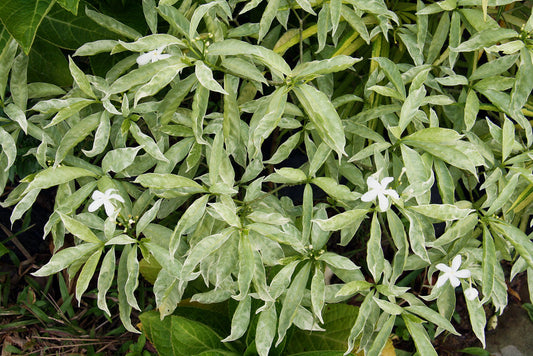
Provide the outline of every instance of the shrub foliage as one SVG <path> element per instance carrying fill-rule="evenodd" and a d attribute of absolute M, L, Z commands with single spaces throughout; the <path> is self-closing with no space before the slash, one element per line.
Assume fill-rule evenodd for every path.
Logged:
<path fill-rule="evenodd" d="M 138 332 L 130 317 L 133 309 L 141 310 L 135 295 L 141 273 L 152 277 L 156 309 L 168 325 L 178 323 L 185 333 L 193 329 L 207 344 L 220 345 L 215 332 L 174 313 L 184 298 L 205 304 L 235 300 L 227 345 L 247 334 L 260 356 L 283 343 L 291 326 L 306 330 L 321 330 L 325 306 L 355 297 L 361 304 L 351 323 L 345 349 L 361 348 L 369 355 L 380 355 L 395 325 L 405 325 L 421 355 L 436 355 L 426 325 L 436 325 L 436 332 L 457 333 L 450 321 L 456 305 L 456 293 L 464 291 L 473 332 L 484 344 L 485 304 L 501 313 L 508 302 L 503 260 L 512 265 L 510 278 L 526 270 L 533 296 L 533 244 L 526 232 L 533 200 L 531 98 L 533 80 L 531 8 L 515 0 L 446 0 L 441 2 L 364 0 L 143 1 L 132 8 L 135 17 L 113 11 L 110 2 L 39 1 L 30 9 L 13 0 L 0 3 L 0 99 L 0 193 L 10 179 L 16 183 L 1 205 L 13 206 L 12 221 L 22 218 L 42 189 L 56 188 L 55 208 L 44 229 L 44 236 L 51 235 L 57 252 L 35 275 L 45 276 L 67 269 L 71 277 L 77 276 L 76 297 L 80 299 L 95 276 L 99 307 L 110 315 L 105 297 L 116 280 L 120 317 L 127 330 Z M 22 139 L 35 162 L 33 172 L 17 180 Z M 67 233 L 75 235 L 74 244 L 63 245 Z M 155 315 L 144 314 L 146 326 Z M 172 342 L 186 342 L 174 334 Z"/>

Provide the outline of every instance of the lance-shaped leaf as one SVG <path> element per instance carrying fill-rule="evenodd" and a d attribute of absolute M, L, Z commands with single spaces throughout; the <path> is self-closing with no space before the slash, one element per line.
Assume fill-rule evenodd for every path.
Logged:
<path fill-rule="evenodd" d="M 188 178 L 177 175 L 171 174 L 147 173 L 137 177 L 134 183 L 138 183 L 145 187 L 154 189 L 167 190 L 173 189 L 179 191 L 185 195 L 204 192 L 206 191 L 203 187 L 194 181 Z"/>
<path fill-rule="evenodd" d="M 95 251 L 101 247 L 101 244 L 89 243 L 84 243 L 79 245 L 61 250 L 53 255 L 48 263 L 32 274 L 33 276 L 42 277 L 52 275 L 66 268 L 75 262 L 84 262 Z"/>
<path fill-rule="evenodd" d="M 88 258 L 80 272 L 76 284 L 76 298 L 78 301 L 78 307 L 81 302 L 81 298 L 83 294 L 87 289 L 90 282 L 96 270 L 97 265 L 100 259 L 103 249 L 102 247 L 96 251 Z"/>
<path fill-rule="evenodd" d="M 318 257 L 317 260 L 322 261 L 334 268 L 343 270 L 352 271 L 361 268 L 356 265 L 348 258 L 337 254 L 332 252 L 325 252 Z"/>
<path fill-rule="evenodd" d="M 488 218 L 489 224 L 492 230 L 501 235 L 509 242 L 512 244 L 520 256 L 527 262 L 529 266 L 533 268 L 533 243 L 523 231 L 512 225 L 501 220 L 493 218 Z"/>
<path fill-rule="evenodd" d="M 138 152 L 143 146 L 138 146 L 134 147 L 119 148 L 107 152 L 102 161 L 102 169 L 106 172 L 112 171 L 115 172 L 120 172 L 128 167 L 133 163 Z"/>
<path fill-rule="evenodd" d="M 143 146 L 144 150 L 149 154 L 156 159 L 164 162 L 169 163 L 169 160 L 163 155 L 161 151 L 157 145 L 151 137 L 143 133 L 135 123 L 131 121 L 129 129 L 132 135 L 139 144 Z"/>
<path fill-rule="evenodd" d="M 132 245 L 126 245 L 122 251 L 118 266 L 117 277 L 118 302 L 119 306 L 119 316 L 125 328 L 129 331 L 135 333 L 139 333 L 139 331 L 132 325 L 131 320 L 131 314 L 132 308 L 128 301 L 125 290 L 125 286 L 127 282 L 129 274 L 127 265 L 128 257 L 132 249 Z M 133 248 L 135 249 L 138 247 L 134 246 Z"/>
<path fill-rule="evenodd" d="M 444 221 L 464 219 L 472 212 L 475 210 L 471 209 L 463 209 L 451 204 L 426 204 L 410 207 L 409 209 L 413 210 L 418 213 L 431 218 L 438 220 Z"/>
<path fill-rule="evenodd" d="M 82 149 L 82 152 L 88 157 L 93 157 L 103 152 L 107 145 L 109 140 L 111 127 L 110 118 L 110 114 L 106 111 L 102 111 L 100 114 L 100 121 L 98 127 L 94 136 L 93 146 L 91 150 L 86 150 Z"/>
<path fill-rule="evenodd" d="M 106 295 L 113 282 L 116 265 L 115 264 L 115 249 L 113 246 L 106 254 L 102 262 L 98 279 L 97 285 L 98 289 L 98 293 L 97 304 L 100 309 L 107 313 L 108 316 L 111 316 L 106 300 Z"/>
<path fill-rule="evenodd" d="M 229 336 L 222 340 L 222 342 L 227 342 L 236 340 L 243 336 L 246 331 L 247 331 L 250 320 L 251 304 L 251 296 L 247 296 L 240 301 L 233 315 L 231 323 L 231 333 Z"/>
<path fill-rule="evenodd" d="M 55 161 L 54 165 L 58 165 L 75 146 L 86 138 L 93 130 L 97 128 L 100 122 L 101 113 L 95 113 L 81 120 L 68 131 L 63 137 L 56 152 Z"/>
<path fill-rule="evenodd" d="M 268 356 L 271 345 L 273 340 L 275 336 L 277 320 L 277 314 L 275 305 L 276 304 L 272 303 L 260 313 L 257 325 L 256 331 L 255 342 L 257 350 L 260 356 Z"/>
<path fill-rule="evenodd" d="M 7 164 L 4 168 L 4 171 L 8 171 L 15 161 L 16 156 L 17 152 L 17 148 L 15 142 L 15 141 L 11 135 L 0 126 L 0 146 L 2 147 L 2 151 L 7 158 Z"/>
<path fill-rule="evenodd" d="M 198 264 L 225 243 L 235 232 L 233 229 L 227 229 L 222 232 L 203 238 L 200 242 L 190 249 L 189 254 L 183 265 L 181 272 L 181 280 L 186 281 L 192 279 L 192 273 Z"/>
<path fill-rule="evenodd" d="M 497 260 L 494 240 L 487 226 L 483 224 L 483 248 L 482 271 L 482 279 L 483 283 L 482 288 L 482 292 L 484 297 L 483 301 L 487 301 L 491 297 L 495 280 L 496 270 L 498 262 Z"/>
<path fill-rule="evenodd" d="M 90 243 L 98 243 L 102 244 L 103 243 L 92 231 L 87 225 L 58 211 L 58 215 L 59 214 L 67 230 L 80 239 Z"/>
<path fill-rule="evenodd" d="M 362 59 L 343 55 L 339 55 L 329 59 L 324 60 L 316 61 L 305 62 L 296 66 L 292 72 L 294 80 L 301 80 L 314 77 L 337 72 L 343 71 L 351 67 Z"/>
<path fill-rule="evenodd" d="M 322 312 L 325 300 L 325 288 L 326 288 L 324 276 L 320 264 L 315 264 L 314 274 L 312 278 L 311 285 L 311 302 L 313 314 L 318 318 L 321 323 L 323 323 Z"/>
<path fill-rule="evenodd" d="M 234 56 L 243 55 L 248 55 L 268 66 L 273 72 L 280 73 L 287 75 L 292 71 L 289 66 L 281 56 L 271 50 L 261 46 L 256 46 L 245 42 L 232 39 L 227 40 L 216 42 L 209 46 L 208 49 L 210 55 L 230 55 Z"/>
<path fill-rule="evenodd" d="M 278 331 L 278 339 L 275 345 L 279 345 L 283 340 L 289 327 L 290 327 L 293 322 L 296 315 L 297 309 L 301 302 L 309 276 L 311 265 L 311 263 L 305 263 L 301 268 L 299 272 L 297 273 L 290 286 L 287 290 L 285 298 L 283 302 L 279 318 Z"/>
<path fill-rule="evenodd" d="M 328 219 L 317 219 L 313 220 L 322 230 L 327 231 L 336 231 L 347 227 L 352 224 L 356 221 L 365 217 L 369 210 L 363 209 L 354 209 L 335 215 Z"/>
<path fill-rule="evenodd" d="M 112 17 L 97 12 L 86 8 L 85 11 L 86 15 L 94 21 L 99 25 L 119 35 L 135 40 L 143 36 L 139 32 L 132 28 L 120 22 Z"/>
<path fill-rule="evenodd" d="M 338 156 L 346 155 L 344 149 L 346 142 L 343 126 L 339 116 L 328 97 L 322 92 L 307 84 L 304 84 L 294 87 L 293 90 L 309 118 L 315 127 L 318 134 L 331 149 L 337 152 Z"/>
<path fill-rule="evenodd" d="M 416 317 L 407 314 L 403 314 L 402 316 L 405 323 L 410 334 L 413 338 L 417 350 L 421 355 L 438 356 L 434 349 L 432 345 L 428 335 L 423 325 L 418 321 Z"/>
<path fill-rule="evenodd" d="M 28 123 L 26 117 L 26 116 L 22 110 L 16 105 L 12 103 L 11 103 L 4 107 L 3 109 L 6 115 L 12 120 L 18 123 L 18 124 L 22 129 L 25 133 L 27 133 L 28 127 Z"/>
<path fill-rule="evenodd" d="M 466 41 L 461 43 L 457 48 L 451 48 L 452 51 L 459 52 L 468 52 L 478 50 L 492 45 L 506 39 L 517 37 L 518 35 L 515 30 L 510 29 L 502 28 L 498 28 L 486 29 L 482 31 L 476 33 L 472 36 Z"/>
<path fill-rule="evenodd" d="M 218 92 L 222 94 L 228 94 L 217 81 L 213 78 L 213 74 L 211 70 L 205 63 L 201 61 L 197 61 L 195 64 L 195 73 L 197 78 L 201 85 L 208 89 L 212 91 Z"/>
<path fill-rule="evenodd" d="M 384 269 L 384 260 L 383 249 L 381 243 L 381 228 L 379 222 L 377 218 L 377 212 L 375 212 L 372 219 L 370 231 L 370 238 L 367 244 L 367 258 L 366 256 L 367 265 L 372 274 L 374 281 L 378 282 L 380 279 Z"/>

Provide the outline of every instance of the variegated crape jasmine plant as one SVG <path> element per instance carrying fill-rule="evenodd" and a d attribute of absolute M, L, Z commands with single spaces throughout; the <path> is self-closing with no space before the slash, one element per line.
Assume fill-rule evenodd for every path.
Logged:
<path fill-rule="evenodd" d="M 76 280 L 76 298 L 80 300 L 94 276 L 99 308 L 111 315 L 105 296 L 116 287 L 121 321 L 129 331 L 138 332 L 131 311 L 148 309 L 135 299 L 140 277 L 151 273 L 158 317 L 169 321 L 185 300 L 206 304 L 232 301 L 231 333 L 213 342 L 214 332 L 200 328 L 193 332 L 219 354 L 282 354 L 294 329 L 322 330 L 327 305 L 351 300 L 358 312 L 349 325 L 344 351 L 364 350 L 367 355 L 380 355 L 397 326 L 408 330 L 420 355 L 437 355 L 431 340 L 440 333 L 458 334 L 451 322 L 458 296 L 464 294 L 472 329 L 484 346 L 487 309 L 501 314 L 508 302 L 506 282 L 525 270 L 533 296 L 533 244 L 526 232 L 533 206 L 532 131 L 528 116 L 533 116 L 532 15 L 525 2 L 510 0 L 446 0 L 441 2 L 365 0 L 291 0 L 249 1 L 143 0 L 143 11 L 150 33 L 143 34 L 111 17 L 87 8 L 86 15 L 115 36 L 84 43 L 68 60 L 73 85 L 67 89 L 44 83 L 26 84 L 27 57 L 13 40 L 8 40 L 0 56 L 0 82 L 2 90 L 0 181 L 4 188 L 17 153 L 16 141 L 28 134 L 39 142 L 29 152 L 41 167 L 20 181 L 1 204 L 13 207 L 12 222 L 29 210 L 41 190 L 55 187 L 55 209 L 44 229 L 44 237 L 51 235 L 56 251 L 51 260 L 33 275 L 46 276 L 66 269 Z M 87 63 L 91 56 L 107 54 L 114 63 L 102 77 L 93 73 Z M 157 339 L 158 326 L 142 313 L 140 328 L 152 339 Z M 187 335 L 185 331 L 161 343 L 161 354 Z M 66 233 L 74 235 L 74 244 L 64 245 Z M 501 262 L 513 269 L 505 272 Z"/>

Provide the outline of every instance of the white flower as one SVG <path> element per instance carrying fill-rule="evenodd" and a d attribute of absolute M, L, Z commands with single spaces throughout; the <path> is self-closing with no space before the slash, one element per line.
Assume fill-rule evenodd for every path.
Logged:
<path fill-rule="evenodd" d="M 461 255 L 457 255 L 453 260 L 450 267 L 442 263 L 436 264 L 436 269 L 437 269 L 443 272 L 439 277 L 435 286 L 438 288 L 444 285 L 447 280 L 449 280 L 451 285 L 455 287 L 459 286 L 460 284 L 459 278 L 468 278 L 472 275 L 469 269 L 458 270 L 461 264 Z M 468 293 L 473 293 L 472 291 Z"/>
<path fill-rule="evenodd" d="M 100 208 L 103 204 L 105 209 L 107 216 L 112 216 L 116 209 L 115 205 L 111 201 L 112 199 L 117 200 L 124 203 L 124 199 L 118 194 L 115 195 L 116 189 L 108 189 L 103 193 L 98 190 L 95 190 L 92 195 L 93 202 L 89 205 L 88 210 L 89 212 L 93 212 Z"/>
<path fill-rule="evenodd" d="M 160 60 L 168 58 L 172 55 L 168 54 L 162 54 L 162 53 L 165 48 L 165 46 L 153 50 L 142 54 L 136 60 L 139 66 L 141 66 L 151 62 L 153 63 Z"/>
<path fill-rule="evenodd" d="M 385 211 L 388 209 L 389 203 L 387 196 L 389 196 L 395 199 L 399 199 L 399 195 L 395 190 L 391 189 L 386 189 L 387 185 L 395 179 L 392 177 L 387 177 L 382 179 L 381 183 L 372 176 L 369 176 L 367 180 L 367 185 L 369 189 L 366 193 L 361 196 L 361 200 L 365 202 L 369 202 L 375 200 L 377 196 L 379 203 L 379 207 L 381 211 Z"/>
<path fill-rule="evenodd" d="M 472 287 L 470 287 L 464 291 L 465 298 L 469 300 L 473 300 L 477 298 L 478 294 L 478 290 Z"/>

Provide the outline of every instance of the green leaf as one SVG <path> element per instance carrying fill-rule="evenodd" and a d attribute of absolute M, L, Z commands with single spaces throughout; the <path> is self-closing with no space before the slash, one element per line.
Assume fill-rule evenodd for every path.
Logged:
<path fill-rule="evenodd" d="M 390 59 L 382 57 L 373 58 L 373 60 L 377 62 L 389 80 L 395 88 L 402 96 L 404 99 L 406 96 L 405 87 L 399 70 L 395 63 L 390 60 Z"/>
<path fill-rule="evenodd" d="M 161 151 L 157 145 L 151 137 L 143 133 L 140 129 L 133 121 L 130 125 L 129 129 L 132 135 L 135 139 L 143 148 L 149 155 L 156 159 L 164 162 L 169 163 L 169 160 L 163 155 Z"/>
<path fill-rule="evenodd" d="M 331 355 L 336 351 L 334 355 L 339 356 L 347 349 L 347 339 L 350 332 L 351 325 L 353 325 L 357 317 L 359 308 L 346 304 L 331 304 L 326 307 L 324 311 L 324 328 L 327 331 L 318 331 L 312 332 L 296 329 L 286 347 L 287 354 L 292 355 Z M 309 352 L 310 345 L 312 345 L 314 352 Z"/>
<path fill-rule="evenodd" d="M 100 259 L 100 257 L 103 251 L 103 248 L 100 248 L 89 257 L 81 270 L 76 283 L 76 298 L 78 301 L 78 306 L 80 305 L 82 296 L 87 289 L 92 278 L 96 270 L 97 265 Z"/>
<path fill-rule="evenodd" d="M 118 266 L 117 279 L 118 300 L 119 308 L 119 316 L 122 323 L 127 330 L 134 333 L 140 333 L 131 323 L 131 314 L 132 308 L 128 301 L 125 289 L 129 274 L 128 269 L 128 257 L 132 249 L 132 245 L 126 245 L 122 251 Z M 133 248 L 135 249 L 138 247 L 134 246 Z"/>
<path fill-rule="evenodd" d="M 139 236 L 146 228 L 156 217 L 161 205 L 162 201 L 160 198 L 148 211 L 146 211 L 136 223 L 136 235 Z"/>
<path fill-rule="evenodd" d="M 29 54 L 28 77 L 28 81 L 33 82 L 47 82 L 66 87 L 72 85 L 72 79 L 68 67 L 68 62 L 61 50 L 57 47 L 44 40 L 37 38 L 33 44 L 32 48 Z"/>
<path fill-rule="evenodd" d="M 305 173 L 299 169 L 292 168 L 286 167 L 275 170 L 275 173 L 271 174 L 267 177 L 265 181 L 277 183 L 300 184 L 306 181 L 307 177 Z"/>
<path fill-rule="evenodd" d="M 404 307 L 405 310 L 413 313 L 425 319 L 446 330 L 455 335 L 460 335 L 455 329 L 451 323 L 440 314 L 432 309 L 426 306 L 422 305 L 413 305 Z"/>
<path fill-rule="evenodd" d="M 370 289 L 373 285 L 374 284 L 364 281 L 351 281 L 342 286 L 342 288 L 336 293 L 335 297 L 342 296 L 350 296 L 358 293 L 362 291 L 366 291 Z"/>
<path fill-rule="evenodd" d="M 410 207 L 409 209 L 413 210 L 418 213 L 431 218 L 438 220 L 444 221 L 465 219 L 470 213 L 476 211 L 472 209 L 463 209 L 451 204 L 426 204 Z"/>
<path fill-rule="evenodd" d="M 413 316 L 404 314 L 402 316 L 408 330 L 413 339 L 417 350 L 421 355 L 436 356 L 438 355 L 432 345 L 428 335 L 423 325 L 419 322 L 415 321 Z"/>
<path fill-rule="evenodd" d="M 100 244 L 104 243 L 92 232 L 92 230 L 83 223 L 58 211 L 57 213 L 59 214 L 64 225 L 66 229 L 74 235 L 82 240 L 91 243 L 95 243 Z"/>
<path fill-rule="evenodd" d="M 260 26 L 258 36 L 258 43 L 262 40 L 268 32 L 271 26 L 272 22 L 275 17 L 277 12 L 280 5 L 280 0 L 269 0 L 267 6 L 262 15 L 260 22 Z"/>
<path fill-rule="evenodd" d="M 253 64 L 246 60 L 242 58 L 236 57 L 226 57 L 221 60 L 221 65 L 234 75 L 242 78 L 251 80 L 267 84 L 267 82 L 265 78 L 259 69 Z"/>
<path fill-rule="evenodd" d="M 7 38 L 5 44 L 0 43 L 1 47 L 0 54 L 0 97 L 3 103 L 5 97 L 5 91 L 8 79 L 9 73 L 13 63 L 18 47 L 17 42 L 8 34 L 4 37 L 7 32 L 0 22 L 0 29 L 2 29 L 2 39 Z"/>
<path fill-rule="evenodd" d="M 197 244 L 189 250 L 189 254 L 183 264 L 183 267 L 181 271 L 181 281 L 191 280 L 192 273 L 197 265 L 224 244 L 233 234 L 235 230 L 229 229 L 223 230 L 223 232 L 205 237 Z"/>
<path fill-rule="evenodd" d="M 135 40 L 143 36 L 138 32 L 132 28 L 120 22 L 112 17 L 108 16 L 86 8 L 85 11 L 86 15 L 99 25 L 105 28 L 110 31 L 115 33 L 121 36 Z"/>
<path fill-rule="evenodd" d="M 27 70 L 29 57 L 23 53 L 20 53 L 15 59 L 13 63 L 11 75 L 10 85 L 10 89 L 13 101 L 15 105 L 25 111 L 27 103 L 28 97 L 27 74 Z"/>
<path fill-rule="evenodd" d="M 105 312 L 106 312 L 108 316 L 111 316 L 107 303 L 106 298 L 107 291 L 108 291 L 112 284 L 115 271 L 115 249 L 113 246 L 106 254 L 104 258 L 100 267 L 100 271 L 97 284 L 98 290 L 98 294 L 97 303 L 99 308 Z"/>
<path fill-rule="evenodd" d="M 478 298 L 472 300 L 465 298 L 469 315 L 470 322 L 473 330 L 478 339 L 480 340 L 484 349 L 486 346 L 485 339 L 485 335 L 486 317 L 484 308 Z M 468 284 L 462 281 L 462 287 L 465 291 L 467 287 L 468 289 Z"/>
<path fill-rule="evenodd" d="M 82 149 L 82 152 L 88 157 L 93 157 L 103 152 L 107 145 L 109 140 L 111 127 L 110 118 L 110 114 L 106 111 L 102 111 L 100 114 L 100 121 L 98 127 L 94 136 L 93 146 L 91 150 L 86 150 Z"/>
<path fill-rule="evenodd" d="M 483 248 L 482 271 L 482 279 L 483 283 L 482 288 L 483 299 L 484 301 L 489 299 L 493 291 L 495 277 L 498 261 L 497 261 L 495 245 L 494 240 L 489 230 L 486 225 L 483 225 Z"/>
<path fill-rule="evenodd" d="M 134 183 L 138 183 L 145 187 L 156 189 L 163 189 L 161 190 L 173 189 L 177 190 L 185 195 L 190 194 L 205 192 L 204 188 L 194 181 L 188 178 L 172 174 L 145 173 L 137 177 Z"/>
<path fill-rule="evenodd" d="M 465 112 L 464 118 L 466 130 L 471 130 L 476 122 L 479 111 L 479 107 L 480 103 L 478 98 L 474 90 L 469 90 L 467 96 L 465 104 L 465 108 L 464 112 Z"/>
<path fill-rule="evenodd" d="M 26 132 L 27 134 L 28 127 L 28 123 L 25 115 L 21 108 L 20 108 L 16 105 L 12 103 L 11 103 L 4 107 L 3 109 L 6 115 L 12 120 L 16 122 L 21 127 L 25 134 Z"/>
<path fill-rule="evenodd" d="M 356 265 L 348 258 L 337 254 L 332 252 L 325 252 L 318 257 L 317 260 L 322 261 L 331 266 L 338 269 L 350 271 L 356 270 L 361 268 Z"/>
<path fill-rule="evenodd" d="M 530 48 L 521 48 L 520 61 L 516 75 L 516 80 L 511 93 L 511 101 L 510 106 L 513 111 L 520 111 L 528 99 L 533 89 L 533 61 Z"/>
<path fill-rule="evenodd" d="M 511 197 L 514 193 L 520 177 L 521 174 L 515 173 L 507 182 L 496 199 L 491 203 L 489 208 L 486 213 L 487 216 L 493 215 L 497 211 L 502 208 L 505 204 L 509 203 Z"/>
<path fill-rule="evenodd" d="M 214 80 L 212 71 L 205 63 L 201 61 L 197 61 L 195 64 L 195 73 L 198 80 L 203 86 L 211 91 L 219 92 L 220 93 L 226 95 L 228 94 L 216 80 Z"/>
<path fill-rule="evenodd" d="M 15 38 L 26 54 L 28 54 L 33 43 L 38 28 L 43 18 L 53 6 L 54 1 L 50 0 L 30 0 L 22 2 L 15 0 L 4 0 L 0 5 L 0 18 L 3 24 L 12 36 Z"/>
<path fill-rule="evenodd" d="M 268 356 L 271 345 L 273 340 L 275 336 L 277 320 L 277 316 L 275 304 L 271 303 L 267 308 L 262 311 L 259 315 L 256 331 L 255 342 L 258 354 L 261 356 Z"/>
<path fill-rule="evenodd" d="M 103 171 L 107 173 L 107 172 L 111 171 L 116 172 L 120 172 L 128 167 L 133 163 L 138 152 L 142 147 L 142 146 L 135 147 L 119 148 L 114 150 L 108 151 L 104 157 L 101 164 Z"/>
<path fill-rule="evenodd" d="M 76 145 L 84 140 L 93 130 L 97 128 L 100 122 L 101 114 L 99 113 L 95 113 L 81 120 L 76 124 L 70 128 L 68 132 L 64 135 L 57 149 L 55 159 L 54 165 L 56 166 L 62 162 L 67 155 Z"/>
<path fill-rule="evenodd" d="M 332 73 L 343 71 L 351 67 L 361 59 L 343 55 L 339 55 L 329 59 L 317 61 L 304 62 L 303 64 L 299 64 L 293 69 L 292 74 L 295 80 L 304 80 L 307 78 L 311 78 L 327 74 Z"/>
<path fill-rule="evenodd" d="M 224 342 L 234 341 L 242 337 L 247 330 L 250 321 L 251 303 L 251 296 L 247 296 L 240 301 L 233 315 L 231 325 L 231 334 L 221 341 Z"/>
<path fill-rule="evenodd" d="M 225 346 L 221 342 L 221 338 L 214 330 L 202 323 L 185 318 L 185 317 L 173 315 L 161 320 L 158 311 L 143 312 L 139 317 L 141 324 L 141 328 L 143 332 L 154 346 L 159 354 L 164 355 L 183 356 L 198 355 L 211 350 L 224 350 Z"/>
<path fill-rule="evenodd" d="M 88 256 L 101 247 L 100 243 L 96 244 L 90 243 L 83 243 L 83 244 L 61 250 L 55 253 L 47 264 L 43 266 L 37 271 L 31 274 L 34 276 L 39 277 L 49 276 L 56 273 L 66 268 L 76 262 L 83 262 L 87 260 Z"/>
<path fill-rule="evenodd" d="M 216 42 L 209 46 L 208 49 L 210 55 L 231 55 L 235 56 L 242 55 L 248 55 L 259 61 L 269 67 L 272 72 L 288 75 L 291 71 L 290 67 L 280 55 L 267 48 L 260 46 L 256 46 L 245 42 L 232 39 L 224 40 L 225 41 Z M 269 2 L 269 7 L 270 5 L 272 2 Z"/>
<path fill-rule="evenodd" d="M 276 343 L 276 346 L 280 344 L 285 337 L 287 331 L 293 322 L 296 314 L 297 309 L 302 300 L 303 296 L 309 276 L 311 265 L 311 263 L 304 263 L 300 270 L 296 275 L 287 291 L 284 299 L 279 317 L 278 330 L 278 339 Z"/>
<path fill-rule="evenodd" d="M 341 155 L 346 155 L 344 149 L 346 142 L 343 126 L 339 116 L 328 97 L 322 92 L 307 84 L 303 84 L 293 88 L 293 90 L 304 109 L 310 120 L 314 125 L 319 135 L 329 147 L 337 153 L 340 159 Z"/>
<path fill-rule="evenodd" d="M 520 256 L 527 262 L 529 266 L 533 268 L 533 242 L 529 239 L 525 233 L 516 227 L 505 222 L 494 218 L 487 218 L 488 221 L 492 229 L 497 233 L 503 236 L 506 240 L 512 244 Z"/>
<path fill-rule="evenodd" d="M 69 55 L 69 67 L 71 74 L 79 88 L 87 95 L 92 98 L 96 98 L 96 97 L 91 87 L 90 83 L 88 79 L 81 69 L 76 65 Z"/>
<path fill-rule="evenodd" d="M 17 153 L 17 149 L 15 141 L 12 136 L 1 127 L 0 128 L 0 146 L 2 147 L 2 151 L 7 158 L 7 164 L 3 171 L 8 171 L 15 161 Z"/>
<path fill-rule="evenodd" d="M 376 282 L 380 280 L 382 274 L 384 269 L 384 260 L 383 249 L 381 243 L 381 228 L 377 216 L 377 212 L 374 212 L 371 224 L 370 233 L 370 238 L 367 243 L 367 254 L 366 259 L 367 265 L 373 277 Z"/>
<path fill-rule="evenodd" d="M 492 45 L 506 39 L 507 39 L 519 36 L 515 31 L 511 29 L 501 28 L 491 28 L 476 33 L 470 37 L 467 41 L 463 42 L 456 48 L 451 48 L 452 51 L 461 52 L 468 52 L 478 50 Z"/>
<path fill-rule="evenodd" d="M 126 256 L 127 260 L 126 266 L 128 272 L 126 281 L 124 285 L 124 293 L 126 297 L 127 302 L 133 309 L 140 310 L 136 299 L 134 293 L 135 290 L 138 286 L 139 266 L 139 262 L 137 258 L 137 246 L 133 245 L 127 245 L 132 247 L 129 251 L 128 255 Z M 125 258 L 122 255 L 121 258 Z"/>
<path fill-rule="evenodd" d="M 322 230 L 327 231 L 336 231 L 344 228 L 348 226 L 357 220 L 365 217 L 369 210 L 363 209 L 352 209 L 336 215 L 328 219 L 317 219 L 313 220 Z"/>
<path fill-rule="evenodd" d="M 33 189 L 45 189 L 68 182 L 74 179 L 77 179 L 83 177 L 96 177 L 96 174 L 90 171 L 83 168 L 63 166 L 57 167 L 51 167 L 41 171 L 35 176 L 28 186 L 25 191 L 29 191 Z"/>
<path fill-rule="evenodd" d="M 326 286 L 325 283 L 324 274 L 321 268 L 320 264 L 315 264 L 315 270 L 312 278 L 311 285 L 311 302 L 313 314 L 317 317 L 320 322 L 323 323 L 322 310 L 324 306 L 325 300 L 325 290 Z"/>

